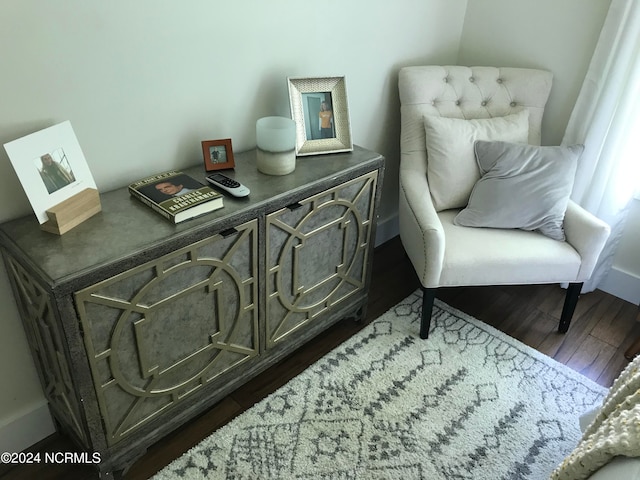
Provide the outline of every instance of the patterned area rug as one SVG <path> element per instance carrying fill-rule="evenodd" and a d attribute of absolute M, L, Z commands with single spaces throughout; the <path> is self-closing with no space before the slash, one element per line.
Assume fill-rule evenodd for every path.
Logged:
<path fill-rule="evenodd" d="M 580 440 L 578 416 L 600 403 L 607 390 L 579 374 L 490 327 L 442 303 L 436 302 L 430 337 L 425 341 L 418 338 L 421 294 L 417 291 L 311 367 L 162 470 L 154 479 L 332 479 L 430 479 L 545 479 Z"/>

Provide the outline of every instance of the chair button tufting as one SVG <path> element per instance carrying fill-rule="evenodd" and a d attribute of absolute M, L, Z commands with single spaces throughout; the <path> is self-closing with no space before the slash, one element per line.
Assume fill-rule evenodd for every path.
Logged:
<path fill-rule="evenodd" d="M 516 102 L 511 102 L 510 105 L 511 107 L 515 107 L 517 104 Z"/>
<path fill-rule="evenodd" d="M 456 100 L 455 105 L 459 106 L 460 104 L 460 100 Z"/>
<path fill-rule="evenodd" d="M 482 101 L 481 104 L 482 106 L 486 106 L 487 105 L 487 101 Z"/>
<path fill-rule="evenodd" d="M 449 79 L 449 77 L 444 77 L 443 81 L 446 83 L 448 83 Z"/>
<path fill-rule="evenodd" d="M 472 84 L 475 80 L 475 79 L 474 77 L 470 77 L 469 80 Z"/>
<path fill-rule="evenodd" d="M 497 83 L 501 84 L 502 82 L 503 84 L 503 80 L 500 78 L 498 78 L 497 81 Z"/>

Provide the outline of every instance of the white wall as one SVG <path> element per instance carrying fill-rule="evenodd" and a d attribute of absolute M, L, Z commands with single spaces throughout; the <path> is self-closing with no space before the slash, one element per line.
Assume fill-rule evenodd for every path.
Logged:
<path fill-rule="evenodd" d="M 388 158 L 381 211 L 381 221 L 393 219 L 397 211 L 397 173 L 399 126 L 397 72 L 401 65 L 456 62 L 467 0 L 373 0 L 353 2 L 331 0 L 321 3 L 290 0 L 214 2 L 207 0 L 173 2 L 117 0 L 5 0 L 0 3 L 0 72 L 0 144 L 70 119 L 100 191 L 123 186 L 133 179 L 162 170 L 201 163 L 201 140 L 232 138 L 234 151 L 248 150 L 255 145 L 255 121 L 265 115 L 289 115 L 286 76 L 346 76 L 354 143 L 380 152 Z M 40 427 L 45 401 L 30 356 L 4 268 L 0 269 L 0 303 L 3 313 L 0 335 L 0 451 L 19 451 L 46 435 L 52 426 Z M 3 149 L 0 153 L 0 177 L 5 180 L 0 195 L 0 222 L 32 212 Z"/>
<path fill-rule="evenodd" d="M 459 64 L 469 64 L 538 68 L 549 70 L 554 73 L 554 82 L 543 120 L 542 131 L 542 144 L 558 145 L 561 140 L 584 78 L 611 0 L 473 0 L 468 3 L 459 57 Z"/>
<path fill-rule="evenodd" d="M 552 145 L 560 143 L 587 70 L 596 43 L 610 4 L 610 0 L 473 0 L 468 3 L 460 49 L 459 64 L 505 65 L 548 69 L 554 73 L 554 83 L 543 121 L 542 135 L 543 143 Z M 601 289 L 635 304 L 640 302 L 640 233 L 640 200 L 633 200 L 624 232 L 610 273 L 600 285 Z"/>

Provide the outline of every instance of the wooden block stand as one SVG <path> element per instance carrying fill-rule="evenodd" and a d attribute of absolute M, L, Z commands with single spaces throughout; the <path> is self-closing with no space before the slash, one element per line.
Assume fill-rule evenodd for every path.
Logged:
<path fill-rule="evenodd" d="M 51 233 L 61 235 L 65 233 L 102 210 L 101 206 L 99 194 L 96 189 L 88 188 L 58 204 L 46 211 L 49 220 L 41 225 L 41 229 Z"/>

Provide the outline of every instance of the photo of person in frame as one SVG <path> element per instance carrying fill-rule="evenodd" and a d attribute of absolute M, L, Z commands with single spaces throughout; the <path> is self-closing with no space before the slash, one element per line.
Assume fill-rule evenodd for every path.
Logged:
<path fill-rule="evenodd" d="M 227 163 L 227 159 L 226 148 L 223 146 L 209 146 L 210 161 L 214 164 Z"/>
<path fill-rule="evenodd" d="M 321 138 L 334 138 L 333 119 L 333 113 L 327 102 L 323 101 L 321 104 L 321 109 L 319 113 L 320 130 L 321 134 Z"/>
<path fill-rule="evenodd" d="M 315 92 L 311 93 L 302 93 L 305 122 L 306 136 L 307 140 L 315 140 L 320 139 L 335 138 L 335 132 L 334 117 L 332 103 L 331 92 Z"/>
<path fill-rule="evenodd" d="M 70 167 L 62 149 L 59 149 L 54 152 L 44 154 L 35 160 L 36 167 L 48 193 L 51 194 L 71 184 L 75 181 L 75 177 Z"/>

